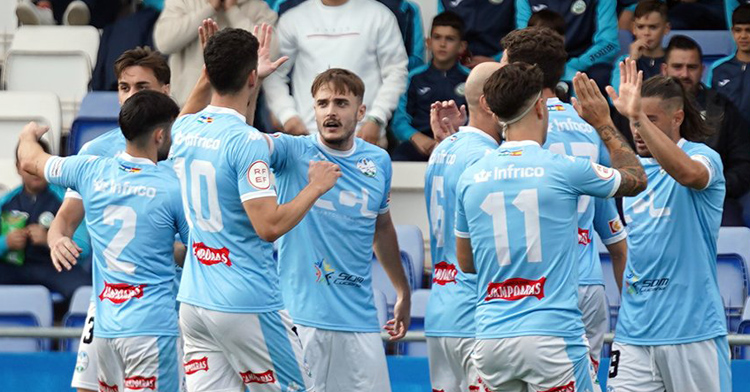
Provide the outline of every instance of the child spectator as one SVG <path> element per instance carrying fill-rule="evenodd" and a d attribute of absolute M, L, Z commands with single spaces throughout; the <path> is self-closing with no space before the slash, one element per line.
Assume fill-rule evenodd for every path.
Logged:
<path fill-rule="evenodd" d="M 614 71 L 618 70 L 618 64 L 628 57 L 636 61 L 637 69 L 643 72 L 643 80 L 661 74 L 661 67 L 664 62 L 664 49 L 662 45 L 663 37 L 670 32 L 670 25 L 668 19 L 668 8 L 666 4 L 658 0 L 648 0 L 639 2 L 634 12 L 634 21 L 632 30 L 635 40 L 631 43 L 628 54 L 621 56 L 614 64 Z M 610 84 L 617 91 L 619 91 L 620 74 L 613 71 Z"/>
<path fill-rule="evenodd" d="M 709 73 L 708 84 L 729 100 L 737 107 L 747 123 L 750 123 L 750 77 L 750 72 L 745 71 L 750 60 L 750 4 L 744 4 L 735 9 L 732 15 L 732 27 L 731 32 L 737 48 L 735 54 L 724 58 L 714 63 Z"/>
<path fill-rule="evenodd" d="M 392 159 L 398 161 L 426 161 L 437 143 L 433 138 L 429 121 L 431 104 L 436 101 L 454 100 L 458 106 L 465 105 L 464 86 L 469 70 L 458 62 L 459 56 L 466 48 L 467 43 L 463 39 L 464 24 L 460 17 L 452 12 L 443 12 L 433 19 L 430 36 L 427 40 L 428 49 L 432 54 L 431 64 L 417 68 L 410 73 L 406 91 L 401 97 L 395 113 L 392 127 L 395 135 L 401 143 L 393 152 Z"/>

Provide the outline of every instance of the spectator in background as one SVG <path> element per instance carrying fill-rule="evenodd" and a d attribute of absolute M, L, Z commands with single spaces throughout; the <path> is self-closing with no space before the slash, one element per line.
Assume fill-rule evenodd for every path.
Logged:
<path fill-rule="evenodd" d="M 430 36 L 427 40 L 428 49 L 432 54 L 432 59 L 430 64 L 418 68 L 410 72 L 406 91 L 401 97 L 394 116 L 392 129 L 400 144 L 392 153 L 392 160 L 397 161 L 427 161 L 433 149 L 437 144 L 430 128 L 430 107 L 433 102 L 454 100 L 459 107 L 466 104 L 464 93 L 465 82 L 470 71 L 458 62 L 460 54 L 466 49 L 467 42 L 463 40 L 464 24 L 460 17 L 453 12 L 447 11 L 438 15 L 433 19 Z"/>
<path fill-rule="evenodd" d="M 745 194 L 750 187 L 750 129 L 735 106 L 715 90 L 702 84 L 701 77 L 703 72 L 702 51 L 698 44 L 689 37 L 678 35 L 671 39 L 665 54 L 665 63 L 662 67 L 662 74 L 678 79 L 686 89 L 686 93 L 694 99 L 708 125 L 714 130 L 714 134 L 705 143 L 719 153 L 723 162 L 726 181 L 726 198 L 724 208 L 724 225 L 742 225 L 741 221 L 736 220 L 742 212 L 736 199 Z"/>
<path fill-rule="evenodd" d="M 639 0 L 617 0 L 618 29 L 623 30 L 632 30 L 633 16 L 635 8 L 639 2 Z"/>
<path fill-rule="evenodd" d="M 204 19 L 211 18 L 217 22 L 220 28 L 228 27 L 239 28 L 252 32 L 254 26 L 264 23 L 274 25 L 277 19 L 276 15 L 263 0 L 165 0 L 164 9 L 156 23 L 154 30 L 154 41 L 157 48 L 163 53 L 169 56 L 169 64 L 172 74 L 171 84 L 173 96 L 181 106 L 185 104 L 189 94 L 199 77 L 204 64 L 202 51 L 197 28 Z"/>
<path fill-rule="evenodd" d="M 528 22 L 528 27 L 545 27 L 550 29 L 565 37 L 566 27 L 564 17 L 558 13 L 548 9 L 544 9 L 533 13 Z"/>
<path fill-rule="evenodd" d="M 577 72 L 586 72 L 589 77 L 595 80 L 602 89 L 609 83 L 613 62 L 619 51 L 619 45 L 617 29 L 617 19 L 615 11 L 615 0 L 561 0 L 557 1 L 543 0 L 517 0 L 516 23 L 518 28 L 527 27 L 533 11 L 537 12 L 544 9 L 548 9 L 556 12 L 563 16 L 566 22 L 566 33 L 565 37 L 566 49 L 569 56 L 565 73 L 562 80 L 570 82 Z"/>
<path fill-rule="evenodd" d="M 468 55 L 463 63 L 471 68 L 482 62 L 493 61 L 499 61 L 502 50 L 500 42 L 504 36 L 516 28 L 515 15 L 515 0 L 438 0 L 438 13 L 445 11 L 451 11 L 459 15 L 466 24 L 465 39 L 468 43 Z"/>
<path fill-rule="evenodd" d="M 740 111 L 744 118 L 746 123 L 750 124 L 750 72 L 745 70 L 750 60 L 750 4 L 744 4 L 735 9 L 732 15 L 732 35 L 737 48 L 735 54 L 719 60 L 712 65 L 707 83 L 720 94 L 732 102 L 737 108 L 744 109 Z"/>
<path fill-rule="evenodd" d="M 637 69 L 643 72 L 643 80 L 661 74 L 661 67 L 664 62 L 664 50 L 662 43 L 664 36 L 669 33 L 670 29 L 668 18 L 668 8 L 666 4 L 658 0 L 647 0 L 639 2 L 634 12 L 634 21 L 632 30 L 635 40 L 631 43 L 628 54 L 621 56 L 614 64 L 614 69 L 619 71 L 618 65 L 628 57 L 636 61 Z M 620 72 L 612 72 L 610 84 L 615 90 L 619 92 Z"/>
<path fill-rule="evenodd" d="M 384 5 L 374 0 L 308 0 L 287 12 L 280 18 L 277 30 L 279 41 L 280 55 L 290 57 L 288 61 L 266 79 L 264 85 L 269 108 L 283 126 L 285 134 L 300 135 L 317 132 L 310 89 L 314 78 L 320 73 L 330 68 L 344 68 L 360 76 L 365 84 L 364 103 L 368 111 L 358 130 L 358 136 L 375 145 L 385 136 L 385 127 L 397 105 L 399 97 L 405 90 L 408 61 L 395 16 Z"/>
<path fill-rule="evenodd" d="M 741 4 L 750 4 L 750 0 L 724 0 L 725 12 L 725 16 L 727 23 L 729 29 L 732 30 L 732 18 L 734 10 Z"/>
<path fill-rule="evenodd" d="M 67 304 L 78 287 L 91 284 L 91 274 L 80 263 L 70 270 L 60 274 L 53 266 L 47 241 L 47 231 L 62 203 L 65 189 L 60 187 L 48 184 L 45 179 L 21 170 L 17 159 L 16 164 L 17 170 L 22 179 L 22 185 L 5 195 L 0 201 L 2 229 L 0 233 L 0 284 L 43 285 L 51 291 L 61 293 Z M 75 240 L 82 248 L 81 259 L 85 260 L 90 253 L 89 241 L 84 224 L 76 232 Z M 39 141 L 46 153 L 50 149 L 44 141 Z"/>
<path fill-rule="evenodd" d="M 123 7 L 123 2 L 113 0 L 20 0 L 16 8 L 16 14 L 20 23 L 24 25 L 52 25 L 56 24 L 71 25 L 91 25 L 100 29 L 115 21 Z"/>

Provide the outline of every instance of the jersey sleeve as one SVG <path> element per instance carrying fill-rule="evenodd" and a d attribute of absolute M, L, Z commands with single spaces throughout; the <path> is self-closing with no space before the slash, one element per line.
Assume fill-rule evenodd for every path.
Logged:
<path fill-rule="evenodd" d="M 708 189 L 723 178 L 723 165 L 720 156 L 713 151 L 705 151 L 709 149 L 707 147 L 705 150 L 691 151 L 688 154 L 692 160 L 699 162 L 705 166 L 709 174 L 709 179 L 706 185 L 702 190 Z"/>
<path fill-rule="evenodd" d="M 464 178 L 466 175 L 466 171 L 459 181 L 457 187 L 455 211 L 455 228 L 454 233 L 457 238 L 469 238 L 469 229 L 464 206 L 465 201 L 464 196 L 467 187 Z"/>
<path fill-rule="evenodd" d="M 242 202 L 258 198 L 276 196 L 275 189 L 271 188 L 271 183 L 269 161 L 269 148 L 266 140 L 261 133 L 253 129 L 243 135 L 239 135 L 232 139 L 233 145 L 229 152 L 230 154 L 227 158 L 237 174 L 237 181 L 240 198 Z"/>
<path fill-rule="evenodd" d="M 614 199 L 595 198 L 594 228 L 599 235 L 602 241 L 606 246 L 623 240 L 627 237 L 627 233 L 618 213 L 615 201 Z"/>
<path fill-rule="evenodd" d="M 269 164 L 274 173 L 278 173 L 283 172 L 288 162 L 298 155 L 297 153 L 299 149 L 297 145 L 303 141 L 304 137 L 298 136 L 293 136 L 281 133 L 276 133 L 272 135 L 264 135 L 267 139 L 268 143 L 270 157 Z"/>
<path fill-rule="evenodd" d="M 379 214 L 383 214 L 387 213 L 390 209 L 390 194 L 391 190 L 392 170 L 392 166 L 390 158 L 386 154 L 383 160 L 382 168 L 385 178 L 385 190 L 382 201 L 381 201 L 379 210 Z"/>
<path fill-rule="evenodd" d="M 83 155 L 75 155 L 77 156 L 65 157 L 52 156 L 47 162 L 44 169 L 44 177 L 50 183 L 72 189 L 78 191 L 85 181 L 85 177 L 86 167 L 99 158 L 95 156 Z"/>
<path fill-rule="evenodd" d="M 187 246 L 188 242 L 189 226 L 186 215 L 184 211 L 184 206 L 182 200 L 179 182 L 170 194 L 172 211 L 175 222 L 175 227 L 179 238 L 174 238 Z"/>
<path fill-rule="evenodd" d="M 561 156 L 557 159 L 567 160 L 567 164 L 564 169 L 567 182 L 571 189 L 576 193 L 580 195 L 587 195 L 605 198 L 611 198 L 619 188 L 621 180 L 621 173 L 617 170 L 591 162 L 587 159 Z"/>

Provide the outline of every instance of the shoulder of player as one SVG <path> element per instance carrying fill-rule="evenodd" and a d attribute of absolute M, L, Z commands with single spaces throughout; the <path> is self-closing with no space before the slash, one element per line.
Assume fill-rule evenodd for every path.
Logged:
<path fill-rule="evenodd" d="M 721 163 L 721 159 L 719 153 L 707 145 L 703 143 L 693 142 L 685 140 L 681 147 L 684 152 L 690 156 L 695 155 L 701 155 L 717 160 Z"/>
<path fill-rule="evenodd" d="M 390 166 L 391 164 L 391 159 L 386 150 L 365 141 L 359 138 L 356 138 L 357 147 L 357 151 L 355 155 L 356 159 L 358 160 L 362 158 L 369 158 L 374 160 L 382 165 L 386 164 Z M 364 157 L 360 155 L 365 155 Z"/>
<path fill-rule="evenodd" d="M 121 129 L 118 127 L 104 133 L 97 137 L 85 143 L 79 151 L 79 154 L 88 155 L 105 155 L 103 150 L 110 148 L 114 140 L 121 138 L 124 140 Z"/>

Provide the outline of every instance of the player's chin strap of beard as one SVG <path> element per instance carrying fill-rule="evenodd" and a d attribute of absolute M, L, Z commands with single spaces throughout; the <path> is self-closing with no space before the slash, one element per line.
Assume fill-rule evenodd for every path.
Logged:
<path fill-rule="evenodd" d="M 501 126 L 502 130 L 501 137 L 502 135 L 502 140 L 507 140 L 506 135 L 508 127 L 512 124 L 519 121 L 529 113 L 534 107 L 539 98 L 541 97 L 542 92 L 541 89 L 532 101 L 530 105 L 521 113 L 517 116 L 509 120 L 505 121 L 499 121 L 499 125 Z"/>

